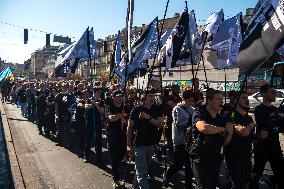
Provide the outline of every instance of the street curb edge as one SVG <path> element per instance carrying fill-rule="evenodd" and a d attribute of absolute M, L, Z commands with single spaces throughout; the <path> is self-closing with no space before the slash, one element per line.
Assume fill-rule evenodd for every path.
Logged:
<path fill-rule="evenodd" d="M 0 109 L 2 120 L 3 127 L 5 140 L 6 142 L 6 147 L 8 152 L 8 156 L 10 164 L 14 186 L 14 188 L 19 189 L 24 189 L 26 188 L 25 185 L 21 170 L 18 160 L 14 145 L 13 140 L 13 139 L 9 124 L 6 114 L 5 109 L 1 101 L 0 102 Z"/>

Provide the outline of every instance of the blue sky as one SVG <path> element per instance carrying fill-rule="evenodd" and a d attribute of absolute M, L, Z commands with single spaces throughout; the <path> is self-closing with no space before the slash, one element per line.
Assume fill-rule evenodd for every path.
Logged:
<path fill-rule="evenodd" d="M 27 45 L 23 45 L 23 28 L 7 25 L 12 24 L 25 27 L 60 35 L 73 37 L 73 40 L 77 40 L 88 26 L 94 27 L 95 39 L 107 37 L 108 35 L 117 33 L 117 31 L 125 27 L 125 21 L 127 5 L 127 0 L 0 0 L 0 57 L 5 60 L 20 63 L 29 58 L 32 52 L 39 48 L 42 48 L 45 44 L 45 33 L 29 30 L 29 41 Z M 257 0 L 188 0 L 189 10 L 195 9 L 197 20 L 206 20 L 212 12 L 223 9 L 226 16 L 233 16 L 240 12 L 244 12 L 246 8 L 253 7 L 257 4 Z M 166 0 L 135 0 L 134 25 L 140 26 L 144 23 L 146 24 L 152 21 L 155 16 L 159 16 L 160 20 L 163 16 L 166 4 Z M 185 5 L 184 0 L 170 0 L 167 17 L 172 17 L 176 12 L 181 13 Z M 198 24 L 204 24 L 206 21 L 199 21 Z M 54 46 L 59 44 L 52 43 Z"/>

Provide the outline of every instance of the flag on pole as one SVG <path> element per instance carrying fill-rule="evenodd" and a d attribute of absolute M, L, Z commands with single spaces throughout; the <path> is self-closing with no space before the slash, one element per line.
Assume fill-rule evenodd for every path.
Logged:
<path fill-rule="evenodd" d="M 242 38 L 241 23 L 242 15 L 240 12 L 239 14 L 233 17 L 222 22 L 217 33 L 215 35 L 212 41 L 211 46 L 212 50 L 216 50 L 217 52 L 217 68 L 222 69 L 226 68 L 231 66 L 237 62 L 237 58 L 239 51 L 240 44 L 242 43 Z"/>
<path fill-rule="evenodd" d="M 207 20 L 205 25 L 206 25 L 205 29 L 203 30 L 209 33 L 211 33 L 212 36 L 214 36 L 217 32 L 220 25 L 223 22 L 224 18 L 224 13 L 222 9 L 220 10 L 222 11 L 212 13 Z"/>
<path fill-rule="evenodd" d="M 75 43 L 72 44 L 67 47 L 63 49 L 58 53 L 57 54 L 57 55 L 61 55 L 63 57 L 68 53 L 71 48 L 73 48 L 73 47 Z"/>
<path fill-rule="evenodd" d="M 66 77 L 67 75 L 68 74 L 73 73 L 71 74 L 75 73 L 76 70 L 80 60 L 79 58 L 74 58 L 76 59 L 67 60 L 60 64 L 56 67 L 54 73 L 56 78 L 57 77 Z"/>
<path fill-rule="evenodd" d="M 189 14 L 189 31 L 188 35 L 190 40 L 189 43 L 190 41 L 190 46 L 192 47 L 196 38 L 197 38 L 198 34 L 199 34 L 198 31 L 195 14 L 194 10 L 192 10 Z"/>
<path fill-rule="evenodd" d="M 8 66 L 3 70 L 1 71 L 0 76 L 0 81 L 1 81 L 9 77 L 9 75 L 13 74 L 12 70 L 10 66 Z"/>
<path fill-rule="evenodd" d="M 181 66 L 191 64 L 191 51 L 193 47 L 195 41 L 199 34 L 198 32 L 195 15 L 194 11 L 192 10 L 189 15 L 189 26 L 187 34 L 182 47 L 178 60 L 176 63 L 176 66 Z"/>
<path fill-rule="evenodd" d="M 255 8 L 251 19 L 246 29 L 245 34 L 245 38 L 249 36 L 252 32 L 258 25 L 263 19 L 265 19 L 262 14 L 262 13 L 267 11 L 267 10 L 271 5 L 271 0 L 259 0 Z"/>
<path fill-rule="evenodd" d="M 255 71 L 259 67 L 277 51 L 284 42 L 284 16 L 283 12 L 284 6 L 284 0 L 273 0 L 268 3 L 267 4 L 267 0 L 262 7 L 267 7 L 263 11 L 259 11 L 254 15 L 254 19 L 249 26 L 246 37 L 244 41 L 241 45 L 240 50 L 238 57 L 238 65 L 240 69 L 241 74 L 249 75 Z"/>
<path fill-rule="evenodd" d="M 187 8 L 186 8 L 181 15 L 180 19 L 179 20 L 176 24 L 171 34 L 167 40 L 165 45 L 162 47 L 160 52 L 158 56 L 158 60 L 156 65 L 154 66 L 161 66 L 169 68 L 172 68 L 176 66 L 176 63 L 179 59 L 180 53 L 182 49 L 185 39 L 187 35 L 188 29 L 189 20 L 189 16 Z"/>
<path fill-rule="evenodd" d="M 127 52 L 124 52 L 122 56 L 121 60 L 117 67 L 115 71 L 117 75 L 120 79 L 120 84 L 122 88 L 125 84 L 125 78 L 126 76 L 125 71 L 126 63 L 128 55 Z"/>
<path fill-rule="evenodd" d="M 160 45 L 161 47 L 165 45 L 166 42 L 173 30 L 175 25 L 173 23 L 173 25 L 169 27 L 167 31 L 162 35 L 160 41 Z"/>
<path fill-rule="evenodd" d="M 99 53 L 97 47 L 96 48 L 96 43 L 94 37 L 94 35 L 93 26 L 89 32 L 89 35 L 90 49 L 91 58 L 94 59 L 96 59 L 97 58 Z M 88 59 L 90 58 L 85 58 Z M 83 59 L 85 59 L 84 57 Z"/>
<path fill-rule="evenodd" d="M 91 58 L 95 59 L 96 58 L 98 54 L 98 49 L 97 51 L 96 46 L 94 38 L 93 28 L 89 31 L 88 27 L 86 30 L 78 41 L 74 43 L 74 44 L 70 49 L 65 55 L 62 60 L 55 68 L 55 76 L 58 77 L 64 77 L 69 73 L 75 73 L 76 70 L 79 62 L 79 60 L 88 60 L 89 58 L 87 38 L 88 34 L 86 33 L 89 32 L 90 50 L 91 56 Z"/>
<path fill-rule="evenodd" d="M 139 71 L 143 70 L 143 71 L 147 70 L 148 66 L 148 59 L 154 58 L 156 53 L 159 49 L 158 30 L 158 17 L 156 17 L 147 27 L 145 31 L 141 34 L 137 41 L 133 44 L 132 48 L 132 52 L 133 56 L 132 61 L 127 65 L 128 67 L 128 77 L 133 77 L 137 75 L 138 71 L 139 69 Z"/>
<path fill-rule="evenodd" d="M 114 50 L 112 55 L 112 59 L 110 65 L 110 71 L 109 78 L 110 80 L 114 77 L 115 71 L 120 63 L 121 61 L 121 47 L 122 43 L 120 30 L 119 32 L 118 30 L 117 38 L 115 44 Z"/>
<path fill-rule="evenodd" d="M 127 35 L 128 39 L 127 42 L 128 44 L 127 43 L 128 49 L 128 57 L 130 62 L 132 59 L 132 53 L 131 38 L 132 32 L 133 18 L 134 4 L 134 0 L 128 0 L 129 9 L 128 10 L 128 22 L 127 26 L 128 32 L 128 37 Z"/>
<path fill-rule="evenodd" d="M 200 62 L 201 56 L 202 55 L 205 43 L 205 42 L 207 38 L 208 33 L 205 31 L 200 34 L 198 34 L 198 35 L 194 42 L 192 49 L 192 58 L 193 64 L 198 64 Z"/>

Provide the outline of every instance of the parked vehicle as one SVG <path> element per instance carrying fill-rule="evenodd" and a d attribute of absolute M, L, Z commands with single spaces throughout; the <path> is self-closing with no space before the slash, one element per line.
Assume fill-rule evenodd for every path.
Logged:
<path fill-rule="evenodd" d="M 255 107 L 260 104 L 262 103 L 263 99 L 263 98 L 259 92 L 258 92 L 248 97 L 250 105 L 250 111 L 254 111 Z M 276 95 L 275 93 L 276 101 L 271 104 L 277 107 L 279 106 L 284 99 L 284 89 L 276 89 Z"/>

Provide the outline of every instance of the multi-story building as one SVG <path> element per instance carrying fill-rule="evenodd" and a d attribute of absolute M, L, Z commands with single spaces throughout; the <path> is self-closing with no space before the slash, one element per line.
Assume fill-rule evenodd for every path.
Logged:
<path fill-rule="evenodd" d="M 47 76 L 50 69 L 54 68 L 56 56 L 56 53 L 60 50 L 60 46 L 53 46 L 47 45 L 49 46 L 45 46 L 41 49 L 37 50 L 31 54 L 31 62 L 32 76 L 38 78 L 38 77 L 42 78 Z"/>

